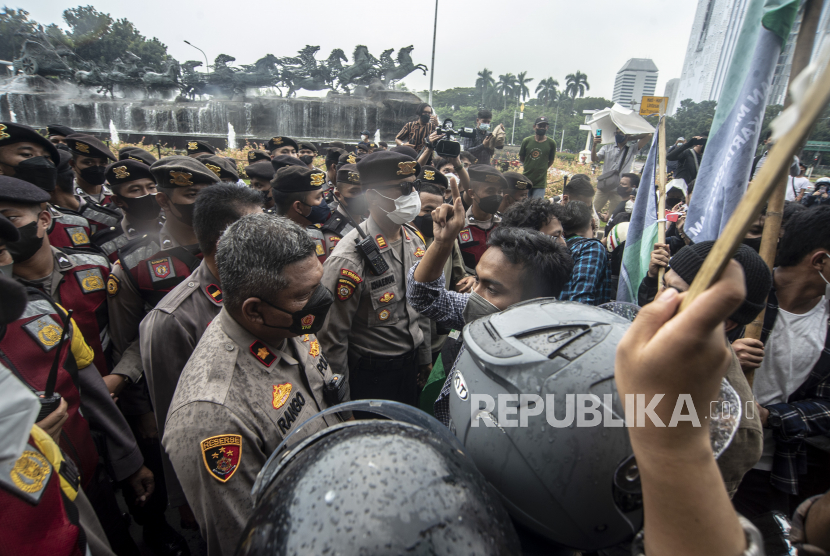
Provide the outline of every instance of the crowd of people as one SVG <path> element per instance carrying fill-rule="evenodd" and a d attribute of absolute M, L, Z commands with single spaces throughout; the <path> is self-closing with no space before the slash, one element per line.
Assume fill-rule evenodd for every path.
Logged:
<path fill-rule="evenodd" d="M 277 449 L 297 449 L 278 463 L 302 457 L 304 442 L 375 418 L 369 405 L 337 406 L 364 399 L 397 402 L 431 415 L 477 454 L 474 437 L 459 429 L 463 410 L 470 421 L 468 392 L 485 387 L 461 376 L 464 364 L 487 368 L 487 356 L 473 347 L 486 338 L 492 357 L 509 358 L 519 353 L 495 318 L 530 304 L 567 303 L 590 324 L 522 341 L 543 355 L 517 394 L 535 396 L 563 364 L 599 341 L 622 318 L 599 310 L 615 300 L 633 201 L 643 187 L 632 163 L 651 137 L 616 134 L 614 143 L 591 150 L 592 161 L 604 163 L 598 190 L 587 174 L 570 175 L 559 198 L 546 198 L 548 173 L 558 150 L 541 116 L 519 151 L 522 173 L 492 163 L 504 140 L 484 109 L 458 156 L 441 157 L 434 151 L 444 135 L 428 103 L 420 105 L 389 147 L 364 131 L 357 145 L 314 143 L 276 135 L 250 154 L 243 172 L 207 142 L 187 140 L 185 153 L 161 158 L 134 146 L 114 152 L 96 137 L 52 124 L 43 133 L 19 123 L 0 122 L 0 419 L 7 447 L 0 451 L 3 553 L 133 555 L 141 552 L 129 529 L 130 518 L 140 526 L 144 546 L 159 556 L 191 554 L 185 539 L 167 519 L 175 507 L 181 528 L 199 530 L 210 555 L 254 554 L 264 538 L 286 548 L 289 539 L 339 527 L 335 516 L 324 524 L 310 518 L 337 498 L 333 483 L 351 483 L 358 454 L 335 452 L 337 473 L 302 495 L 271 493 L 263 505 L 288 504 L 310 520 L 272 523 L 255 499 Z M 656 244 L 638 294 L 639 314 L 611 346 L 615 396 L 666 397 L 645 410 L 668 423 L 677 397 L 687 395 L 702 418 L 725 386 L 739 398 L 742 410 L 729 444 L 715 457 L 708 426 L 630 426 L 615 444 L 629 451 L 606 491 L 593 513 L 627 514 L 628 532 L 617 539 L 600 526 L 572 543 L 576 520 L 546 530 L 523 504 L 531 498 L 543 514 L 546 502 L 529 488 L 513 493 L 475 460 L 489 484 L 445 476 L 447 482 L 501 495 L 496 508 L 475 508 L 479 520 L 500 516 L 500 532 L 471 553 L 582 554 L 830 554 L 830 312 L 830 213 L 829 180 L 791 176 L 775 266 L 771 272 L 758 253 L 766 215 L 762 214 L 718 282 L 680 314 L 678 307 L 714 242 L 692 243 L 683 230 L 706 135 L 672 145 L 668 157 L 675 180 L 666 195 L 671 221 L 664 243 Z M 382 548 L 371 535 L 407 538 L 390 519 L 342 531 L 345 553 L 398 553 L 390 539 Z M 467 527 L 454 519 L 419 531 L 422 553 L 466 554 L 445 529 Z M 421 457 L 415 449 L 381 485 L 356 482 L 347 488 L 355 501 L 367 487 L 394 495 Z M 744 338 L 745 327 L 765 310 L 762 339 Z M 601 459 L 604 447 L 582 447 L 585 464 Z M 312 542 L 284 553 L 325 553 Z M 557 429 L 542 425 L 544 443 L 556 441 Z M 520 338 L 540 333 L 528 321 Z M 427 509 L 410 500 L 404 504 L 416 514 Z M 576 374 L 600 372 L 583 362 Z M 533 441 L 511 449 L 535 450 Z"/>

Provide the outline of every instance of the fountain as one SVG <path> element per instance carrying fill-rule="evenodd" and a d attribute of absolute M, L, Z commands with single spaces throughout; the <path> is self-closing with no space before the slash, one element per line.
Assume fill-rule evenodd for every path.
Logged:
<path fill-rule="evenodd" d="M 232 149 L 236 148 L 236 134 L 233 125 L 228 121 L 227 145 L 227 149 Z"/>
<path fill-rule="evenodd" d="M 120 142 L 118 132 L 113 121 L 111 119 L 109 124 L 110 140 L 111 145 L 118 145 Z"/>

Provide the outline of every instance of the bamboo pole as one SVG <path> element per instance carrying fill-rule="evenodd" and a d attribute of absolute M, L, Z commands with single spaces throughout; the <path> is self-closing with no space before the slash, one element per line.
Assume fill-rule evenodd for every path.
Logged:
<path fill-rule="evenodd" d="M 658 191 L 659 195 L 658 200 L 657 216 L 658 226 L 658 242 L 662 244 L 666 242 L 666 152 L 665 125 L 666 100 L 662 100 L 660 104 L 659 115 L 658 144 Z M 663 288 L 663 279 L 666 269 L 665 267 L 659 267 L 657 277 L 658 285 L 658 294 Z"/>

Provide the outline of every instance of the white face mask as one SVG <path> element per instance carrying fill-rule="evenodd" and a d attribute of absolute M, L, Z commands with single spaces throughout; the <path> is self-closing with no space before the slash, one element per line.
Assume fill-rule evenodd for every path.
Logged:
<path fill-rule="evenodd" d="M 458 175 L 457 175 L 454 173 L 448 173 L 444 175 L 446 176 L 448 181 L 451 179 L 455 179 L 456 180 L 456 184 L 459 184 L 460 181 Z"/>
<path fill-rule="evenodd" d="M 390 212 L 386 211 L 381 207 L 393 223 L 400 225 L 410 222 L 420 213 L 421 207 L 421 203 L 418 191 L 413 190 L 409 195 L 401 196 L 394 200 L 396 209 Z M 383 195 L 378 192 L 380 196 L 390 200 L 392 199 Z"/>

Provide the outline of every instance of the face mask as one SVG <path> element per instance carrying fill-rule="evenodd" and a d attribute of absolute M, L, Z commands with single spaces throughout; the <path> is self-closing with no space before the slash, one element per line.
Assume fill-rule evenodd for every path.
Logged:
<path fill-rule="evenodd" d="M 434 237 L 433 228 L 433 220 L 431 214 L 429 214 L 422 216 L 418 216 L 413 219 L 413 223 L 418 229 L 424 237 Z"/>
<path fill-rule="evenodd" d="M 623 133 L 615 132 L 615 135 L 614 135 L 616 143 L 620 144 L 624 142 L 625 136 Z"/>
<path fill-rule="evenodd" d="M 94 186 L 101 185 L 106 181 L 106 166 L 91 166 L 80 170 L 80 177 L 89 184 Z"/>
<path fill-rule="evenodd" d="M 545 128 L 536 128 L 535 133 L 538 136 L 545 136 L 547 132 L 547 129 Z"/>
<path fill-rule="evenodd" d="M 301 155 L 303 156 L 299 156 L 299 158 L 303 163 L 307 165 L 312 163 L 315 156 L 311 155 Z"/>
<path fill-rule="evenodd" d="M 43 237 L 37 237 L 38 227 L 38 220 L 18 228 L 20 237 L 19 241 L 7 243 L 7 248 L 13 259 L 14 263 L 21 263 L 30 259 L 41 247 L 43 243 Z"/>
<path fill-rule="evenodd" d="M 0 274 L 9 278 L 12 278 L 13 274 L 13 262 L 12 264 L 4 265 L 0 265 Z"/>
<path fill-rule="evenodd" d="M 271 199 L 270 194 L 270 190 L 265 190 L 267 191 L 259 191 L 262 201 L 263 205 L 267 205 Z"/>
<path fill-rule="evenodd" d="M 326 222 L 331 215 L 331 211 L 325 201 L 323 199 L 320 205 L 311 205 L 311 212 L 305 217 L 313 224 L 322 224 Z"/>
<path fill-rule="evenodd" d="M 445 174 L 449 183 L 450 179 L 454 179 L 456 180 L 456 184 L 460 184 L 460 180 L 457 174 L 453 173 L 447 173 L 449 174 Z"/>
<path fill-rule="evenodd" d="M 430 119 L 431 115 L 429 114 L 421 114 L 419 118 L 421 123 L 427 123 Z"/>
<path fill-rule="evenodd" d="M 366 142 L 368 140 L 368 136 L 366 135 L 361 135 L 361 141 Z"/>
<path fill-rule="evenodd" d="M 157 217 L 160 211 L 160 207 L 156 201 L 156 194 L 149 194 L 138 197 L 130 198 L 117 195 L 117 198 L 124 202 L 127 206 L 125 211 L 132 220 L 145 221 L 151 220 Z"/>
<path fill-rule="evenodd" d="M 465 323 L 468 324 L 478 319 L 500 311 L 497 307 L 481 296 L 477 292 L 472 292 L 469 297 L 466 305 L 463 311 L 463 318 Z"/>
<path fill-rule="evenodd" d="M 617 194 L 622 197 L 625 198 L 629 196 L 630 194 L 630 189 L 626 189 L 621 186 L 618 186 L 616 190 Z M 669 205 L 668 201 L 667 203 L 667 207 L 671 206 L 675 206 L 673 205 Z"/>
<path fill-rule="evenodd" d="M 818 271 L 820 275 L 827 285 L 830 286 L 830 281 L 827 280 L 827 277 L 826 279 L 821 271 Z M 824 255 L 830 257 L 830 254 L 824 253 Z"/>
<path fill-rule="evenodd" d="M 361 194 L 354 197 L 341 197 L 341 203 L 352 217 L 365 216 L 369 212 L 366 198 L 364 194 Z"/>
<path fill-rule="evenodd" d="M 399 197 L 394 200 L 396 209 L 390 212 L 385 211 L 389 220 L 396 224 L 401 225 L 412 221 L 417 216 L 421 209 L 421 205 L 419 193 L 413 190 L 409 195 Z M 390 200 L 391 199 L 377 192 L 380 196 Z"/>
<path fill-rule="evenodd" d="M 172 215 L 178 220 L 189 227 L 193 227 L 193 214 L 195 206 L 195 203 L 183 204 L 176 203 L 172 203 L 176 210 L 181 216 Z"/>
<path fill-rule="evenodd" d="M 492 195 L 479 199 L 479 206 L 483 212 L 490 214 L 495 214 L 498 210 L 503 200 L 503 195 Z"/>
<path fill-rule="evenodd" d="M 270 325 L 263 323 L 266 327 L 278 329 L 286 330 L 296 335 L 309 334 L 317 334 L 323 326 L 325 319 L 334 299 L 332 293 L 323 285 L 319 284 L 306 304 L 302 309 L 293 313 L 275 306 L 264 299 L 262 301 L 276 309 L 292 316 L 292 325 L 288 327 L 279 327 Z"/>
<path fill-rule="evenodd" d="M 57 168 L 49 158 L 41 156 L 42 157 L 34 157 L 23 161 L 14 168 L 15 172 L 14 177 L 35 185 L 45 191 L 50 192 L 55 189 L 57 178 Z"/>
<path fill-rule="evenodd" d="M 479 127 L 482 131 L 488 131 L 490 128 L 490 123 L 481 123 L 480 122 Z"/>
<path fill-rule="evenodd" d="M 750 247 L 757 252 L 759 253 L 762 239 L 763 238 L 760 237 L 756 238 L 745 238 L 742 243 Z"/>
<path fill-rule="evenodd" d="M 60 190 L 65 193 L 70 194 L 74 194 L 74 179 L 75 175 L 71 168 L 70 170 L 63 172 L 58 175 L 57 185 Z"/>
<path fill-rule="evenodd" d="M 57 149 L 62 150 L 69 152 L 71 152 L 71 151 L 67 145 L 63 143 L 60 143 L 55 145 Z"/>
<path fill-rule="evenodd" d="M 627 200 L 625 206 L 625 212 L 630 213 L 634 212 L 633 211 L 634 206 L 635 202 L 631 200 Z"/>

